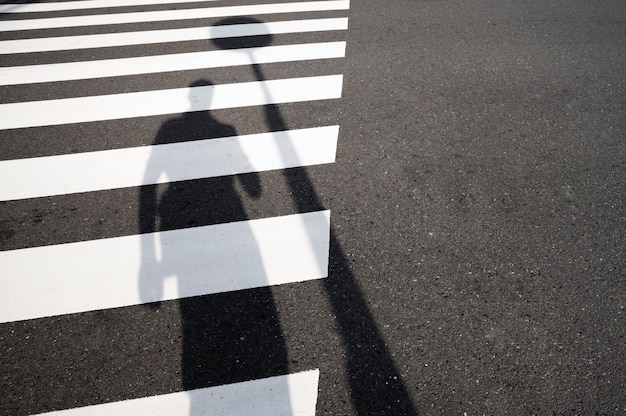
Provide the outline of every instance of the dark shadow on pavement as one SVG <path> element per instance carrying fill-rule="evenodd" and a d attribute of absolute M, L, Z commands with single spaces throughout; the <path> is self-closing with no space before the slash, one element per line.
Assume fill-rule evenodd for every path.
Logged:
<path fill-rule="evenodd" d="M 180 341 L 182 345 L 181 370 L 182 388 L 190 390 L 288 374 L 287 353 L 278 316 L 270 287 L 254 289 L 178 299 L 182 331 Z M 193 285 L 194 279 L 212 279 L 212 269 L 189 273 L 172 247 L 157 247 L 159 243 L 152 233 L 246 220 L 247 216 L 239 192 L 235 187 L 236 181 L 253 199 L 261 195 L 261 184 L 258 174 L 252 173 L 145 186 L 141 187 L 139 220 L 142 239 L 142 270 L 139 277 L 139 289 L 144 301 L 151 301 L 146 306 L 157 310 L 161 304 L 152 299 L 162 299 L 163 289 L 167 279 L 175 279 L 179 289 Z M 196 140 L 233 136 L 237 133 L 232 126 L 221 123 L 207 111 L 186 113 L 163 124 L 153 142 L 154 146 Z M 166 174 L 174 165 L 156 166 L 151 158 L 146 169 L 147 181 L 156 181 L 159 175 Z M 262 258 L 257 250 L 253 258 L 246 259 L 258 270 L 263 270 Z M 190 416 L 205 414 L 192 399 Z M 210 81 L 199 80 L 191 84 L 192 88 L 210 86 Z M 248 238 L 255 240 L 250 229 Z M 147 274 L 147 269 L 159 271 Z"/>
<path fill-rule="evenodd" d="M 389 350 L 363 295 L 356 278 L 351 271 L 335 231 L 331 226 L 330 244 L 329 275 L 323 282 L 326 293 L 338 322 L 346 351 L 346 369 L 353 405 L 358 415 L 417 415 L 417 411 L 405 386 Z M 284 176 L 299 214 L 325 209 L 309 176 L 306 168 L 298 167 L 284 170 Z M 237 49 L 270 45 L 272 38 L 271 34 L 253 37 L 230 38 L 226 40 L 214 39 L 214 44 L 223 49 Z M 285 131 L 289 129 L 281 113 L 279 106 L 275 104 L 264 105 L 265 122 L 269 131 Z M 231 24 L 262 23 L 252 17 L 238 17 L 220 21 L 217 25 Z M 253 63 L 252 67 L 257 81 L 264 81 L 265 77 L 260 65 Z M 266 89 L 267 100 L 271 103 L 271 97 Z M 280 149 L 285 155 L 290 149 Z"/>

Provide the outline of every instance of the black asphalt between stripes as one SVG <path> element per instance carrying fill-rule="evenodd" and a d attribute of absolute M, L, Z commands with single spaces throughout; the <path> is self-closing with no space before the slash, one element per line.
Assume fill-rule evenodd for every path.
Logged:
<path fill-rule="evenodd" d="M 2 57 L 1 66 L 13 66 L 82 61 L 156 55 L 172 53 L 181 53 L 214 50 L 218 49 L 210 38 L 209 40 L 196 40 L 177 42 L 168 42 L 140 45 L 129 45 L 123 46 L 52 51 L 8 54 L 0 55 Z M 278 34 L 272 35 L 272 45 L 278 45 L 306 43 L 345 40 L 346 30 L 330 31 L 325 30 L 317 32 Z M 293 16 L 277 20 L 281 22 L 291 20 L 295 21 L 302 20 L 326 18 L 346 18 L 347 16 L 338 16 L 334 15 L 317 17 L 303 16 Z M 192 27 L 209 28 L 220 20 L 216 19 L 206 24 Z M 155 27 L 144 30 L 149 31 L 165 30 L 168 28 Z M 244 37 L 240 43 L 243 48 L 246 42 Z M 177 26 L 170 29 L 184 29 L 186 28 Z M 60 36 L 75 36 L 74 32 L 69 34 Z M 127 30 L 126 32 L 137 32 L 140 30 Z M 24 35 L 16 39 L 27 39 Z M 262 22 L 269 22 L 272 20 L 262 20 Z M 106 33 L 116 33 L 108 30 Z M 250 39 L 251 43 L 254 43 L 254 39 Z"/>
<path fill-rule="evenodd" d="M 13 98 L 3 102 L 26 102 L 43 100 L 127 93 L 139 91 L 147 91 L 182 88 L 188 87 L 195 80 L 206 78 L 209 73 L 214 84 L 225 84 L 255 81 L 251 70 L 246 66 L 233 66 L 235 67 L 212 68 L 149 74 L 141 74 L 126 76 L 32 84 L 28 87 L 24 85 L 4 86 L 0 87 L 0 92 Z M 274 63 L 264 64 L 268 74 L 268 79 L 282 79 L 337 74 L 337 61 L 342 58 L 294 62 L 286 68 L 283 63 Z M 150 84 L 152 89 L 146 89 Z"/>
<path fill-rule="evenodd" d="M 0 130 L 0 140 L 3 144 L 2 160 L 56 155 L 151 145 L 161 125 L 171 119 L 172 115 L 163 116 L 145 117 L 110 121 L 70 124 L 63 126 L 36 127 L 12 130 Z M 342 109 L 336 99 L 316 102 L 282 104 L 283 115 L 294 129 L 336 124 L 337 115 Z M 263 116 L 262 110 L 256 107 L 242 108 L 212 111 L 213 116 L 224 123 L 236 126 L 237 134 L 242 135 L 267 131 Z M 202 139 L 191 129 L 189 133 L 189 139 Z M 307 112 L 311 117 L 300 118 L 302 111 Z M 313 119 L 320 122 L 313 123 Z"/>
<path fill-rule="evenodd" d="M 152 304 L 3 324 L 2 344 L 11 348 L 4 353 L 3 402 L 2 409 L 5 414 L 30 414 L 168 393 L 287 374 L 289 370 L 279 321 L 270 288 L 263 288 Z"/>

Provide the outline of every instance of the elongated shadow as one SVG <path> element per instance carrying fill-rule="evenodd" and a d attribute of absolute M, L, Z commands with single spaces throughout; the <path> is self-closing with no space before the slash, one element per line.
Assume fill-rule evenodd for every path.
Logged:
<path fill-rule="evenodd" d="M 195 235 L 206 235 L 204 226 L 247 220 L 240 192 L 236 185 L 251 197 L 259 197 L 262 191 L 259 176 L 254 173 L 142 186 L 140 193 L 140 205 L 139 218 L 142 237 L 142 262 L 139 280 L 139 288 L 142 300 L 150 308 L 159 309 L 161 299 L 170 299 L 182 296 L 178 301 L 181 324 L 181 371 L 182 387 L 187 390 L 259 379 L 288 373 L 287 356 L 283 336 L 271 291 L 269 287 L 203 296 L 189 295 L 205 280 L 215 279 L 220 272 L 211 268 L 214 263 L 222 263 L 218 257 L 222 248 L 213 246 L 215 242 L 185 237 L 185 231 L 193 231 Z M 221 123 L 206 110 L 186 113 L 163 124 L 153 142 L 154 147 L 174 143 L 233 136 L 237 133 L 232 126 Z M 156 183 L 160 177 L 172 178 L 184 162 L 173 158 L 154 158 L 154 151 L 146 169 L 146 183 Z M 254 270 L 265 270 L 258 248 L 247 251 L 246 262 Z M 237 238 L 255 248 L 255 238 L 250 228 L 242 227 Z M 194 400 L 191 394 L 191 416 L 206 414 L 207 410 Z M 211 82 L 199 80 L 191 84 L 191 91 L 197 90 L 210 91 Z M 242 149 L 231 148 L 232 156 L 240 159 L 246 157 Z M 177 235 L 175 244 L 166 243 L 172 233 Z M 199 99 L 192 92 L 189 102 Z M 176 288 L 177 294 L 171 295 L 172 288 Z M 201 270 L 197 265 L 206 265 Z"/>
<path fill-rule="evenodd" d="M 334 313 L 337 318 L 346 351 L 346 369 L 353 405 L 359 415 L 417 415 L 417 412 L 383 337 L 370 310 L 354 275 L 351 271 L 336 233 L 331 226 L 329 269 L 329 276 L 324 281 L 324 286 Z M 306 168 L 297 167 L 284 170 L 284 177 L 299 213 L 325 210 Z M 221 39 L 214 39 L 214 44 L 223 49 L 237 49 L 270 45 L 273 37 L 268 34 L 262 36 Z M 266 104 L 264 108 L 265 121 L 269 131 L 285 131 L 289 129 L 277 104 Z M 248 17 L 236 17 L 221 21 L 216 25 L 262 23 L 256 19 Z M 254 56 L 250 56 L 251 67 L 257 80 L 264 82 L 265 78 L 261 65 L 254 63 Z M 293 150 L 287 142 L 279 144 L 281 154 L 291 154 Z M 266 102 L 272 102 L 271 93 L 265 88 Z M 250 53 L 243 49 L 241 53 Z"/>

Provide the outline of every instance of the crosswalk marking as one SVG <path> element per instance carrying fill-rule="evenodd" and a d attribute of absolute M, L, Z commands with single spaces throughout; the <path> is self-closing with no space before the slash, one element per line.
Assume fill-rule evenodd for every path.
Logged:
<path fill-rule="evenodd" d="M 330 215 L 328 210 L 307 213 L 160 232 L 6 251 L 0 253 L 0 274 L 3 286 L 0 296 L 0 323 L 167 300 L 317 279 L 327 277 L 330 233 Z"/>
<path fill-rule="evenodd" d="M 0 176 L 3 180 L 3 185 L 0 189 L 0 200 L 12 200 L 65 194 L 221 176 L 334 162 L 339 126 L 323 127 L 213 139 L 75 154 L 0 161 Z M 158 175 L 166 169 L 167 177 Z"/>
<path fill-rule="evenodd" d="M 297 102 L 337 98 L 341 97 L 342 75 L 330 75 L 304 78 L 296 78 L 195 87 L 95 96 L 67 98 L 51 100 L 0 104 L 0 129 L 7 129 L 120 119 L 197 111 L 201 111 L 291 102 Z"/>
<path fill-rule="evenodd" d="M 179 4 L 202 2 L 219 1 L 217 0 L 83 0 L 81 1 L 74 1 L 56 2 L 33 4 L 34 3 L 25 4 L 13 3 L 0 5 L 0 13 L 20 13 L 45 12 L 94 9 L 99 8 L 120 7 L 146 5 Z"/>
<path fill-rule="evenodd" d="M 199 416 L 203 415 L 218 416 L 252 416 L 261 415 L 284 416 L 288 415 L 303 416 L 314 416 L 317 398 L 319 370 L 311 370 L 303 372 L 234 384 L 149 397 L 40 414 L 39 416 L 100 416 L 123 415 L 180 416 Z"/>
<path fill-rule="evenodd" d="M 36 127 L 43 129 L 18 132 L 5 143 L 13 147 L 17 137 L 43 133 L 44 141 L 64 140 L 47 133 L 83 129 L 45 129 L 50 126 L 172 114 L 174 118 L 163 124 L 154 145 L 79 153 L 0 161 L 0 198 L 12 211 L 24 207 L 57 213 L 64 194 L 98 192 L 70 197 L 71 202 L 102 201 L 112 195 L 133 198 L 129 206 L 139 206 L 124 219 L 139 217 L 140 228 L 105 231 L 112 237 L 84 241 L 82 230 L 62 231 L 73 224 L 60 224 L 58 240 L 70 243 L 29 246 L 28 239 L 9 241 L 10 250 L 0 251 L 0 323 L 38 327 L 50 325 L 51 317 L 293 283 L 328 277 L 330 249 L 330 212 L 326 210 L 247 220 L 247 199 L 241 197 L 251 176 L 234 175 L 335 162 L 339 125 L 306 128 L 217 138 L 183 137 L 192 125 L 186 117 L 213 119 L 193 112 L 341 98 L 343 79 L 341 74 L 302 77 L 293 71 L 306 65 L 284 67 L 287 71 L 266 79 L 261 64 L 344 58 L 346 42 L 322 42 L 314 37 L 298 36 L 300 44 L 286 44 L 287 36 L 280 37 L 278 45 L 214 51 L 215 45 L 195 43 L 179 48 L 178 42 L 250 36 L 348 30 L 348 19 L 321 12 L 349 10 L 350 0 L 265 0 L 259 4 L 234 5 L 214 0 L 54 0 L 49 2 L 0 5 L 0 13 L 11 13 L 0 27 L 12 39 L 0 40 L 0 53 L 23 66 L 0 67 L 0 83 L 10 93 L 16 91 L 11 85 L 36 91 L 40 83 L 65 82 L 47 86 L 52 93 L 42 101 L 18 102 L 9 95 L 0 106 L 0 131 Z M 319 370 L 215 387 L 57 411 L 46 415 L 69 416 L 121 414 L 188 415 L 315 415 Z M 236 78 L 252 68 L 236 68 L 226 84 L 208 85 L 188 79 L 168 89 L 145 90 L 143 86 L 160 77 L 147 77 L 146 84 L 125 76 L 236 66 L 253 66 L 257 82 Z M 51 397 L 38 397 L 33 405 L 17 404 L 23 412 L 98 402 L 102 396 L 91 401 L 64 384 L 68 399 L 58 403 Z M 120 94 L 108 90 L 97 96 L 78 96 L 72 86 L 83 86 L 108 77 Z M 211 384 L 287 373 L 288 363 L 279 358 L 275 367 L 229 379 L 216 375 Z M 231 25 L 208 26 L 218 18 L 269 15 L 275 20 L 285 13 L 302 14 L 302 19 L 255 23 L 255 19 L 230 19 Z M 266 118 L 267 130 L 287 129 L 283 122 L 269 121 L 272 113 L 281 121 L 281 110 L 274 107 L 243 113 Z M 149 56 L 138 47 L 116 51 L 86 51 L 92 49 L 159 44 L 159 55 Z M 240 121 L 222 125 L 214 119 L 223 135 L 234 135 Z M 125 6 L 183 4 L 174 11 L 164 7 L 128 10 Z M 134 27 L 117 25 L 168 21 L 168 29 L 158 29 L 161 25 Z M 239 299 L 255 298 L 261 290 L 232 294 Z M 136 120 L 152 130 L 161 119 Z M 54 52 L 84 50 L 78 58 Z M 109 124 L 86 126 L 108 134 Z M 105 52 L 107 59 L 89 60 L 91 53 Z M 195 361 L 182 369 L 183 382 L 190 375 L 188 366 L 202 363 Z M 10 393 L 14 402 L 22 386 L 16 385 Z M 209 219 L 193 212 L 204 210 L 215 214 Z M 278 184 L 297 194 L 294 183 Z M 220 203 L 221 191 L 227 192 L 230 202 Z M 232 341 L 229 330 L 223 336 L 226 347 Z M 124 397 L 137 397 L 146 393 L 134 390 Z M 171 82 L 185 78 L 184 72 L 174 74 Z M 218 211 L 223 208 L 231 214 L 228 221 Z M 326 33 L 323 39 L 340 37 L 340 33 Z M 94 375 L 106 377 L 105 370 L 94 370 Z M 47 32 L 25 32 L 44 29 L 64 29 Z M 245 317 L 232 315 L 234 325 Z M 280 333 L 270 338 L 283 344 Z M 108 316 L 110 311 L 85 316 Z M 260 305 L 265 299 L 254 299 L 251 304 Z M 121 193 L 109 190 L 134 187 Z M 69 320 L 85 321 L 81 314 Z M 44 56 L 26 54 L 52 51 Z M 180 345 L 194 341 L 185 336 Z M 44 17 L 27 13 L 51 13 Z M 104 89 L 109 79 L 97 84 Z M 303 211 L 293 206 L 290 213 Z M 222 358 L 213 363 L 221 368 Z M 254 218 L 264 216 L 255 210 Z M 158 183 L 169 186 L 144 186 Z"/>
<path fill-rule="evenodd" d="M 284 21 L 204 27 L 113 33 L 26 39 L 5 40 L 0 42 L 0 54 L 13 54 L 39 52 L 111 47 L 148 44 L 165 43 L 224 38 L 236 36 L 240 37 L 273 34 L 300 33 L 323 31 L 344 30 L 348 29 L 348 18 L 326 18 L 324 19 L 308 19 Z"/>
<path fill-rule="evenodd" d="M 235 50 L 224 50 L 140 57 L 78 62 L 61 63 L 0 68 L 0 85 L 12 85 L 85 79 L 92 79 L 108 77 L 214 68 L 231 66 L 322 59 L 339 58 L 345 56 L 345 42 L 327 42 L 321 43 L 273 46 L 258 48 L 247 48 Z"/>
<path fill-rule="evenodd" d="M 285 3 L 218 7 L 160 11 L 108 14 L 102 15 L 73 16 L 20 20 L 14 20 L 4 21 L 0 27 L 0 32 L 27 30 L 61 28 L 106 25 L 111 25 L 131 23 L 167 21 L 225 17 L 304 12 L 344 10 L 349 9 L 349 0 L 327 0 L 323 1 L 312 1 Z"/>

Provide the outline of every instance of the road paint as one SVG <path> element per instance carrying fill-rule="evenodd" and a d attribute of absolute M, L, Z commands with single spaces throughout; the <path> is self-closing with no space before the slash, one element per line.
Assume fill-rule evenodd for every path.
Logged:
<path fill-rule="evenodd" d="M 179 113 L 271 104 L 340 98 L 343 75 L 330 75 L 326 76 L 309 77 L 217 85 L 95 96 L 16 103 L 0 104 L 0 129 L 8 129 L 121 119 Z"/>
<path fill-rule="evenodd" d="M 8 40 L 0 41 L 0 54 L 11 54 L 96 48 L 149 44 L 166 43 L 234 37 L 255 36 L 259 35 L 314 32 L 323 31 L 348 30 L 348 18 L 327 18 L 325 19 L 310 19 L 217 26 L 161 30 L 97 34 L 42 38 Z"/>
<path fill-rule="evenodd" d="M 141 304 L 159 301 L 297 282 L 327 277 L 330 233 L 330 211 L 319 211 L 308 213 L 120 237 L 6 251 L 0 252 L 0 323 L 9 322 Z"/>
<path fill-rule="evenodd" d="M 0 13 L 20 13 L 43 12 L 65 11 L 76 10 L 84 10 L 102 8 L 121 7 L 147 5 L 178 4 L 217 1 L 219 0 L 84 0 L 78 1 L 55 2 L 34 4 L 22 4 L 16 3 L 0 5 Z"/>
<path fill-rule="evenodd" d="M 40 414 L 40 416 L 99 416 L 122 415 L 181 416 L 198 416 L 202 415 L 221 416 L 239 416 L 244 415 L 267 416 L 315 416 L 319 375 L 320 370 L 316 369 L 292 374 L 219 386 L 123 401 Z"/>
<path fill-rule="evenodd" d="M 218 7 L 174 10 L 110 14 L 100 15 L 88 15 L 33 19 L 3 21 L 0 27 L 0 32 L 43 29 L 80 27 L 134 23 L 200 19 L 239 16 L 325 11 L 349 10 L 349 0 L 327 0 L 325 1 L 312 1 L 285 3 Z"/>
<path fill-rule="evenodd" d="M 0 200 L 13 200 L 110 189 L 212 177 L 330 163 L 335 161 L 339 125 L 314 128 L 192 141 L 179 143 L 24 159 L 0 161 L 0 180 L 4 184 L 0 189 Z M 167 172 L 167 176 L 161 176 L 160 172 Z"/>
<path fill-rule="evenodd" d="M 345 56 L 345 42 L 328 42 L 322 43 L 302 44 L 201 52 L 103 60 L 8 67 L 0 68 L 0 85 L 13 85 L 100 78 L 109 77 L 203 69 L 258 64 L 323 59 L 340 58 Z"/>

